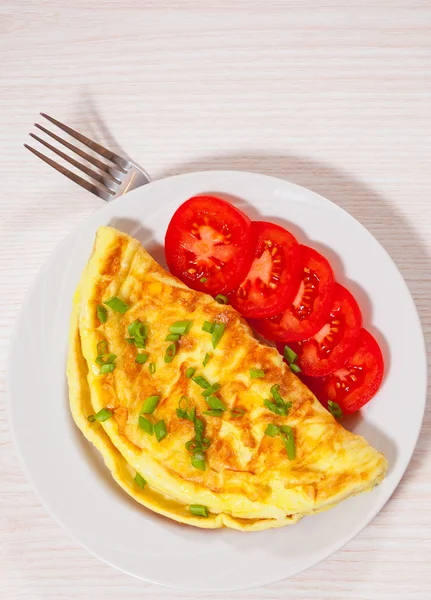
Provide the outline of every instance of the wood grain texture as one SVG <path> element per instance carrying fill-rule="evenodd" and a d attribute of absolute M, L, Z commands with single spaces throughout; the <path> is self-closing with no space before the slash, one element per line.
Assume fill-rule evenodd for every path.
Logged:
<path fill-rule="evenodd" d="M 2 189 L 0 227 L 0 597 L 6 600 L 190 599 L 214 596 L 173 591 L 135 580 L 96 560 L 67 536 L 40 505 L 21 468 L 12 444 L 4 403 L 4 377 L 10 334 L 23 297 L 41 265 L 59 243 L 80 221 L 100 207 L 102 202 L 54 172 L 21 147 L 40 111 L 45 111 L 122 154 L 129 154 L 155 178 L 195 170 L 221 168 L 257 171 L 279 176 L 314 189 L 339 204 L 370 229 L 396 261 L 416 301 L 429 346 L 431 339 L 431 152 L 431 5 L 429 0 L 236 1 L 220 0 L 149 1 L 109 0 L 104 3 L 58 0 L 3 0 L 0 7 L 0 157 Z M 323 563 L 294 578 L 261 589 L 223 595 L 232 599 L 377 600 L 429 600 L 431 596 L 431 412 L 428 408 L 417 449 L 405 477 L 384 510 L 354 541 Z M 406 411 L 415 398 L 406 398 Z"/>

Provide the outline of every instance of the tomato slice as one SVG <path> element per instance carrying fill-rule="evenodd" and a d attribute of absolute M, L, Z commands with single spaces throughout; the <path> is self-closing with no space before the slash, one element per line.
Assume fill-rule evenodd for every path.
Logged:
<path fill-rule="evenodd" d="M 257 331 L 269 340 L 286 342 L 305 340 L 319 331 L 324 324 L 331 307 L 335 282 L 332 269 L 326 258 L 308 246 L 299 245 L 301 279 L 295 295 L 285 312 L 271 318 L 254 320 L 250 323 Z"/>
<path fill-rule="evenodd" d="M 376 393 L 383 379 L 384 363 L 381 350 L 376 340 L 367 330 L 361 329 L 354 353 L 341 368 L 323 378 L 306 378 L 306 383 L 324 406 L 328 409 L 328 400 L 335 402 L 339 405 L 344 415 L 356 412 L 369 402 Z"/>
<path fill-rule="evenodd" d="M 267 317 L 275 315 L 285 308 L 291 300 L 297 286 L 299 274 L 299 246 L 293 235 L 283 228 L 275 224 L 256 220 L 252 225 L 252 230 L 255 240 L 255 246 L 254 259 L 248 272 L 241 284 L 229 297 L 231 304 L 245 317 Z"/>
<path fill-rule="evenodd" d="M 362 317 L 360 309 L 356 301 L 350 292 L 339 284 L 335 282 L 333 300 L 329 315 L 321 329 L 311 337 L 306 340 L 289 344 L 298 355 L 297 363 L 301 369 L 304 375 L 309 375 L 313 377 L 321 377 L 329 374 L 342 366 L 352 352 L 360 331 L 362 323 Z M 281 344 L 281 352 L 284 348 L 284 344 Z"/>
<path fill-rule="evenodd" d="M 171 272 L 191 288 L 213 294 L 229 292 L 236 288 L 246 275 L 253 258 L 254 241 L 251 234 L 251 221 L 246 215 L 226 201 L 213 196 L 196 196 L 183 203 L 174 214 L 169 224 L 165 238 L 165 250 L 167 263 Z"/>

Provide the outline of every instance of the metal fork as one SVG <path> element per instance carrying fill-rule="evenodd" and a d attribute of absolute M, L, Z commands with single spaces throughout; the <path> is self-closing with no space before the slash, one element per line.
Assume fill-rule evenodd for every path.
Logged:
<path fill-rule="evenodd" d="M 27 144 L 23 145 L 30 151 L 52 167 L 76 183 L 105 201 L 109 201 L 135 188 L 150 182 L 149 176 L 135 163 L 116 154 L 64 124 L 44 113 L 39 113 L 43 117 L 75 139 L 95 153 L 104 158 L 104 161 L 78 147 L 37 123 L 34 126 L 95 167 L 97 171 L 86 164 L 78 161 L 35 134 L 30 133 L 31 137 L 91 178 L 93 182 L 83 178 L 53 160 Z"/>

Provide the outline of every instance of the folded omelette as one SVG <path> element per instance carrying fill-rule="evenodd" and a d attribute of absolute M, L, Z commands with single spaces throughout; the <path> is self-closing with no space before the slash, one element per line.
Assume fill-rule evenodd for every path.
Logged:
<path fill-rule="evenodd" d="M 190 289 L 158 265 L 137 240 L 113 228 L 101 227 L 97 232 L 94 247 L 75 294 L 70 331 L 70 346 L 67 369 L 70 405 L 75 424 L 102 455 L 116 482 L 141 505 L 176 521 L 204 528 L 229 527 L 240 530 L 260 530 L 292 524 L 304 516 L 332 507 L 347 497 L 372 489 L 386 476 L 387 460 L 361 437 L 345 430 L 298 379 L 274 349 L 259 342 L 244 319 L 231 306 L 218 303 L 208 295 Z"/>

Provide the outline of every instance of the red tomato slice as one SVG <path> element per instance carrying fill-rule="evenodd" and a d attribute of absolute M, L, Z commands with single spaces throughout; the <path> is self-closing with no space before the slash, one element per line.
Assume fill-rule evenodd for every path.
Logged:
<path fill-rule="evenodd" d="M 300 253 L 301 279 L 294 298 L 284 313 L 271 318 L 254 320 L 250 323 L 257 331 L 269 340 L 287 342 L 305 340 L 319 331 L 324 324 L 331 308 L 334 286 L 334 276 L 330 265 L 326 258 L 308 246 L 300 245 L 299 249 Z"/>
<path fill-rule="evenodd" d="M 251 221 L 246 215 L 224 200 L 211 196 L 196 196 L 183 203 L 174 214 L 167 229 L 165 240 L 165 250 L 168 267 L 172 273 L 193 289 L 204 291 L 211 294 L 226 293 L 236 288 L 245 276 L 253 259 L 254 240 L 251 234 Z"/>
<path fill-rule="evenodd" d="M 285 308 L 291 300 L 296 289 L 299 275 L 299 246 L 293 235 L 283 228 L 275 224 L 261 221 L 252 222 L 252 230 L 255 240 L 255 248 L 254 259 L 248 272 L 241 284 L 229 298 L 232 305 L 245 317 L 267 317 L 275 315 Z"/>
<path fill-rule="evenodd" d="M 350 292 L 337 282 L 334 287 L 334 295 L 331 309 L 324 325 L 315 335 L 303 341 L 289 344 L 298 355 L 297 363 L 301 369 L 304 375 L 309 375 L 313 377 L 321 377 L 329 374 L 342 366 L 352 352 L 358 338 L 362 323 L 362 317 L 360 309 L 356 301 Z M 281 353 L 285 345 L 281 344 Z"/>
<path fill-rule="evenodd" d="M 382 353 L 378 344 L 372 335 L 363 328 L 360 332 L 356 348 L 353 354 L 341 368 L 323 378 L 306 378 L 306 383 L 324 406 L 328 409 L 328 400 L 335 402 L 339 405 L 344 415 L 356 412 L 369 402 L 376 393 L 383 379 L 384 365 Z"/>

